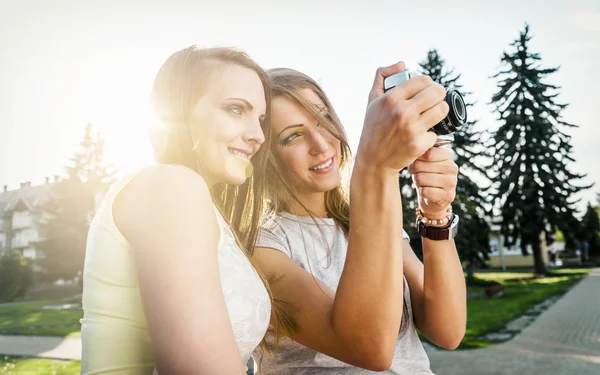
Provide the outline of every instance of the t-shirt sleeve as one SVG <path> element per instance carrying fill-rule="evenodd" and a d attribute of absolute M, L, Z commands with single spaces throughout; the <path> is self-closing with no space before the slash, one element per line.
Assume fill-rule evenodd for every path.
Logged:
<path fill-rule="evenodd" d="M 291 257 L 291 250 L 289 247 L 288 242 L 285 235 L 279 226 L 275 226 L 267 228 L 263 227 L 259 231 L 257 242 L 256 246 L 275 249 L 281 251 L 290 257 Z"/>

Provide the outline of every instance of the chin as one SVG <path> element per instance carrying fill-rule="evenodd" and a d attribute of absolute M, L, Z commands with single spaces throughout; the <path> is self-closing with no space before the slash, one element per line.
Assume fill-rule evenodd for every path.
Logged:
<path fill-rule="evenodd" d="M 323 184 L 317 187 L 317 191 L 325 193 L 331 191 L 335 189 L 339 186 L 339 181 L 336 182 L 338 183 L 324 184 Z"/>
<path fill-rule="evenodd" d="M 224 176 L 224 181 L 226 184 L 233 185 L 241 185 L 245 183 L 247 179 L 248 178 L 244 175 L 226 175 L 228 176 Z"/>
<path fill-rule="evenodd" d="M 321 186 L 325 192 L 333 190 L 338 187 L 341 183 L 341 178 L 338 174 L 335 178 L 331 178 L 327 181 L 323 181 L 323 183 Z"/>
<path fill-rule="evenodd" d="M 227 184 L 234 185 L 240 185 L 245 183 L 247 179 L 246 171 L 250 162 L 241 162 L 235 157 L 230 157 L 225 160 L 223 167 L 220 168 L 220 172 L 221 181 Z"/>

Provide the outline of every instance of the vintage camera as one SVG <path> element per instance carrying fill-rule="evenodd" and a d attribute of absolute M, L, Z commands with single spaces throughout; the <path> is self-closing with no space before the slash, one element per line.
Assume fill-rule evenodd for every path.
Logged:
<path fill-rule="evenodd" d="M 442 137 L 442 138 L 446 138 L 467 122 L 467 114 L 465 102 L 461 94 L 457 90 L 449 89 L 446 94 L 445 100 L 449 107 L 449 113 L 445 118 L 429 130 Z M 386 92 L 394 87 L 399 85 L 409 79 L 419 75 L 407 70 L 392 75 L 384 79 L 384 92 Z"/>

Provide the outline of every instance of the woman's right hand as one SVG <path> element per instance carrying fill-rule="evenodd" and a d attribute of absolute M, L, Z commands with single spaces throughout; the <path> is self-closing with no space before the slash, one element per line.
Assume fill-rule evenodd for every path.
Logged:
<path fill-rule="evenodd" d="M 356 163 L 363 163 L 370 168 L 377 168 L 394 173 L 408 166 L 433 146 L 436 141 L 437 136 L 428 130 L 446 116 L 449 108 L 445 100 L 445 89 L 427 76 L 417 76 L 384 93 L 384 78 L 405 70 L 405 65 L 402 61 L 391 66 L 379 68 L 371 90 L 362 133 L 358 149 Z"/>

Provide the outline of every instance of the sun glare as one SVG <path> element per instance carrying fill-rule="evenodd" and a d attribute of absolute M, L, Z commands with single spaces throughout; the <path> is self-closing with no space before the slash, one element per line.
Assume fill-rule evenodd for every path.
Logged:
<path fill-rule="evenodd" d="M 148 136 L 148 131 L 152 121 L 148 100 L 154 73 L 152 63 L 142 69 L 136 66 L 116 65 L 112 62 L 104 62 L 100 68 L 94 72 L 102 72 L 89 77 L 89 83 L 84 108 L 86 117 L 105 141 L 104 157 L 107 162 L 113 163 L 127 170 L 136 168 L 153 162 L 152 150 Z"/>

